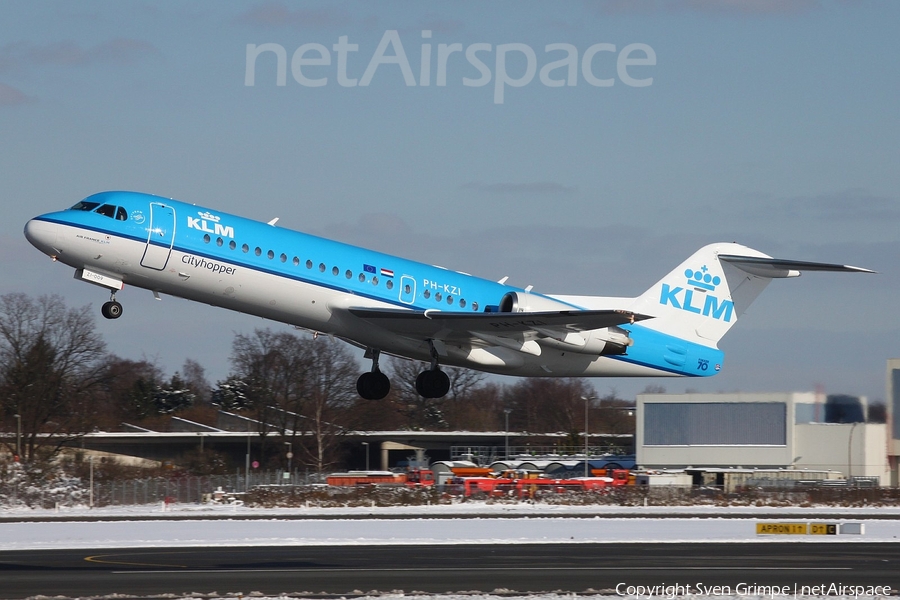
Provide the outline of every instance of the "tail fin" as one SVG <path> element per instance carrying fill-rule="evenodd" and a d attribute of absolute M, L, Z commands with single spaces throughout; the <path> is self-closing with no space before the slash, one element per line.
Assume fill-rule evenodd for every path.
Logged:
<path fill-rule="evenodd" d="M 637 299 L 633 311 L 656 317 L 643 323 L 646 327 L 715 348 L 717 343 L 729 330 L 748 307 L 773 279 L 799 276 L 802 270 L 848 272 L 874 272 L 865 269 L 843 265 L 776 259 L 748 247 L 731 243 L 718 243 L 703 247 L 667 275 Z"/>

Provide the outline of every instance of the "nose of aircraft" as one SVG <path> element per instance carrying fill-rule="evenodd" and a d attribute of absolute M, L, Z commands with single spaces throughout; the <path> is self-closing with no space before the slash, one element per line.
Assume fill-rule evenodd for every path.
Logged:
<path fill-rule="evenodd" d="M 50 255 L 54 255 L 59 252 L 56 248 L 57 242 L 57 225 L 37 219 L 31 219 L 25 224 L 24 232 L 26 239 L 37 248 L 46 254 Z"/>

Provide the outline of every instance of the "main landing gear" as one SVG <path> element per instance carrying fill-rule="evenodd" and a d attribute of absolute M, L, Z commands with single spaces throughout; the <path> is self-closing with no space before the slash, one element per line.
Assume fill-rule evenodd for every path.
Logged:
<path fill-rule="evenodd" d="M 417 376 L 415 385 L 418 393 L 425 398 L 440 398 L 446 395 L 450 388 L 449 376 L 437 367 L 423 371 Z"/>
<path fill-rule="evenodd" d="M 390 390 L 390 382 L 387 376 L 381 372 L 378 366 L 378 361 L 380 354 L 380 350 L 372 350 L 372 357 L 373 363 L 371 371 L 363 373 L 357 380 L 357 391 L 362 398 L 369 400 L 380 400 L 387 396 Z"/>
<path fill-rule="evenodd" d="M 415 384 L 417 393 L 425 398 L 434 399 L 444 397 L 450 390 L 450 380 L 446 373 L 440 370 L 438 363 L 438 357 L 433 345 L 429 342 L 432 359 L 430 368 L 422 372 L 417 376 Z M 370 350 L 373 363 L 371 371 L 363 373 L 357 380 L 357 391 L 362 398 L 369 400 L 380 400 L 386 397 L 390 390 L 390 382 L 387 376 L 381 372 L 378 366 L 380 350 Z"/>
<path fill-rule="evenodd" d="M 108 319 L 118 319 L 121 315 L 123 311 L 123 307 L 115 298 L 115 291 L 111 292 L 110 300 L 102 305 L 101 310 L 101 314 Z"/>
<path fill-rule="evenodd" d="M 431 365 L 429 369 L 421 372 L 417 377 L 415 383 L 417 392 L 424 398 L 440 398 L 446 395 L 450 388 L 450 383 L 448 375 L 440 370 L 438 362 L 438 354 L 433 343 L 430 339 L 429 343 L 431 358 Z"/>

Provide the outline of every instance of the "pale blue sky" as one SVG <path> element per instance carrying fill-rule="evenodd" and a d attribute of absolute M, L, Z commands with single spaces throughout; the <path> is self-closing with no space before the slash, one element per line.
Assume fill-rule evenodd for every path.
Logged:
<path fill-rule="evenodd" d="M 0 292 L 62 293 L 72 305 L 93 304 L 110 350 L 122 356 L 154 358 L 170 373 L 191 356 L 202 363 L 213 380 L 226 376 L 232 333 L 275 324 L 171 298 L 156 303 L 149 292 L 129 288 L 119 295 L 126 313 L 117 323 L 99 318 L 105 291 L 72 280 L 70 268 L 52 264 L 24 241 L 21 228 L 30 216 L 64 207 L 98 190 L 130 189 L 170 196 L 299 229 L 489 277 L 553 293 L 637 295 L 699 246 L 714 241 L 737 241 L 779 257 L 856 264 L 883 272 L 876 276 L 814 274 L 773 284 L 724 340 L 725 369 L 710 381 L 663 380 L 668 391 L 800 391 L 821 383 L 827 391 L 884 397 L 884 360 L 899 355 L 897 310 L 900 195 L 898 160 L 900 77 L 900 4 L 894 2 L 738 0 L 625 0 L 559 3 L 281 2 L 28 2 L 0 4 L 0 162 Z M 290 56 L 308 42 L 332 49 L 342 35 L 360 48 L 348 56 L 347 77 L 361 79 L 385 32 L 395 30 L 418 81 L 422 43 L 431 44 L 431 86 L 407 86 L 397 64 L 381 64 L 368 87 L 339 86 L 336 51 L 329 66 L 303 66 L 308 77 L 329 77 L 324 87 L 303 87 L 287 72 L 286 86 L 276 86 L 274 54 L 259 57 L 255 86 L 245 86 L 247 44 L 280 44 Z M 546 44 L 571 44 L 579 52 L 576 86 L 546 87 L 537 75 L 525 87 L 505 87 L 503 104 L 494 103 L 497 45 L 524 44 L 536 52 L 536 70 L 565 54 L 545 52 Z M 596 77 L 616 79 L 611 88 L 588 85 L 580 67 L 582 52 L 601 44 L 650 46 L 657 64 L 628 68 L 635 78 L 653 77 L 652 86 L 630 87 L 617 77 L 615 53 L 599 52 L 592 63 Z M 480 77 L 461 51 L 448 59 L 447 86 L 435 86 L 438 44 L 491 44 L 479 56 L 493 72 L 490 85 L 468 88 L 462 79 Z M 634 394 L 647 380 L 597 380 L 597 390 Z M 524 54 L 510 51 L 506 69 L 512 79 L 525 73 Z"/>

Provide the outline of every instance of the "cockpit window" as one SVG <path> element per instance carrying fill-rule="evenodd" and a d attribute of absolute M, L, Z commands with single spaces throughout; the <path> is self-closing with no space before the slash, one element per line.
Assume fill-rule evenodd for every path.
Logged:
<path fill-rule="evenodd" d="M 116 216 L 116 220 L 125 221 L 129 220 L 128 219 L 128 215 L 126 210 L 122 207 L 117 207 Z"/>
<path fill-rule="evenodd" d="M 102 215 L 112 218 L 115 218 L 116 207 L 113 205 L 104 204 L 98 208 L 95 212 Z"/>
<path fill-rule="evenodd" d="M 69 209 L 72 210 L 91 211 L 100 204 L 96 202 L 80 201 Z"/>

